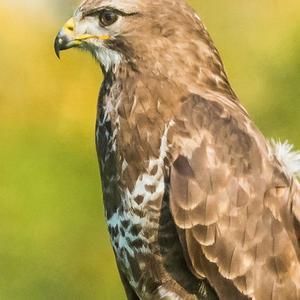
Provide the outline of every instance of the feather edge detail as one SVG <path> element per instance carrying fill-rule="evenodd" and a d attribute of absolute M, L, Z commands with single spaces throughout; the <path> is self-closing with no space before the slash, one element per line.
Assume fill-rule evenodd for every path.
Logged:
<path fill-rule="evenodd" d="M 300 175 L 300 151 L 294 150 L 294 145 L 289 143 L 286 139 L 283 143 L 279 140 L 271 139 L 270 142 L 271 142 L 272 150 L 274 154 L 279 161 L 283 166 L 285 170 L 290 176 L 299 177 Z"/>

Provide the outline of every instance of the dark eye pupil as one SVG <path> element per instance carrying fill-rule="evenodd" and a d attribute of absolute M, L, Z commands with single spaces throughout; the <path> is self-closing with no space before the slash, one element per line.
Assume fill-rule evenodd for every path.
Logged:
<path fill-rule="evenodd" d="M 103 26 L 107 26 L 111 25 L 115 22 L 117 21 L 118 17 L 114 12 L 108 11 L 103 11 L 100 15 L 100 21 Z"/>

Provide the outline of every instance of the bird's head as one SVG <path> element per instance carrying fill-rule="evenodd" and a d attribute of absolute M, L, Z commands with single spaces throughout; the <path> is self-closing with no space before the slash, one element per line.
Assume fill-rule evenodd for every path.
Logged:
<path fill-rule="evenodd" d="M 163 68 L 162 62 L 168 62 L 174 65 L 174 59 L 185 59 L 182 55 L 189 49 L 195 50 L 195 45 L 192 38 L 199 39 L 199 30 L 202 25 L 200 21 L 196 16 L 192 9 L 190 9 L 184 0 L 85 0 L 75 12 L 73 17 L 65 24 L 58 34 L 55 40 L 55 48 L 57 55 L 63 50 L 75 47 L 90 51 L 93 55 L 100 63 L 105 72 L 117 65 L 122 61 L 128 62 L 133 66 L 135 65 L 140 66 L 146 63 L 153 68 Z"/>
<path fill-rule="evenodd" d="M 125 1 L 88 0 L 83 2 L 75 12 L 73 17 L 67 21 L 56 37 L 55 42 L 55 50 L 57 55 L 59 56 L 60 51 L 76 47 L 82 49 L 90 51 L 101 64 L 106 71 L 115 64 L 119 62 L 122 54 L 120 50 L 112 44 L 116 42 L 129 28 L 132 21 L 138 17 L 138 14 L 133 5 L 125 5 Z"/>

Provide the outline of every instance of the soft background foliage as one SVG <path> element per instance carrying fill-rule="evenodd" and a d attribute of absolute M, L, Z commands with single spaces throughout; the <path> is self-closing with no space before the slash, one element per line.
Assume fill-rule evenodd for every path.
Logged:
<path fill-rule="evenodd" d="M 70 0 L 1 0 L 0 5 L 1 32 L 0 37 L 0 191 L 0 299 L 8 300 L 27 299 L 33 300 L 48 299 L 64 300 L 69 299 L 125 299 L 115 265 L 104 222 L 100 183 L 94 144 L 94 122 L 97 95 L 101 80 L 100 69 L 89 56 L 73 50 L 63 54 L 61 62 L 57 60 L 53 51 L 53 40 L 59 28 L 71 14 L 76 3 Z M 300 110 L 300 2 L 296 0 L 277 1 L 271 0 L 199 0 L 190 2 L 202 16 L 221 53 L 233 86 L 241 100 L 264 133 L 268 136 L 287 138 L 299 148 Z"/>

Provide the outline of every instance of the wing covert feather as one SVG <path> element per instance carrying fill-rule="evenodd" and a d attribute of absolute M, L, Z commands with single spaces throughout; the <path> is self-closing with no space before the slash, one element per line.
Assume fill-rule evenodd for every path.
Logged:
<path fill-rule="evenodd" d="M 299 247 L 294 222 L 295 216 L 300 216 L 300 203 L 292 197 L 299 199 L 298 185 L 282 171 L 280 164 L 271 153 L 264 138 L 238 106 L 206 100 L 194 94 L 183 101 L 181 112 L 175 121 L 171 143 L 177 151 L 171 168 L 170 191 L 170 207 L 180 238 L 187 262 L 192 272 L 199 277 L 207 277 L 221 299 L 245 299 L 270 300 L 299 299 L 300 289 Z M 296 204 L 292 208 L 293 200 Z M 296 192 L 290 191 L 296 188 Z"/>

